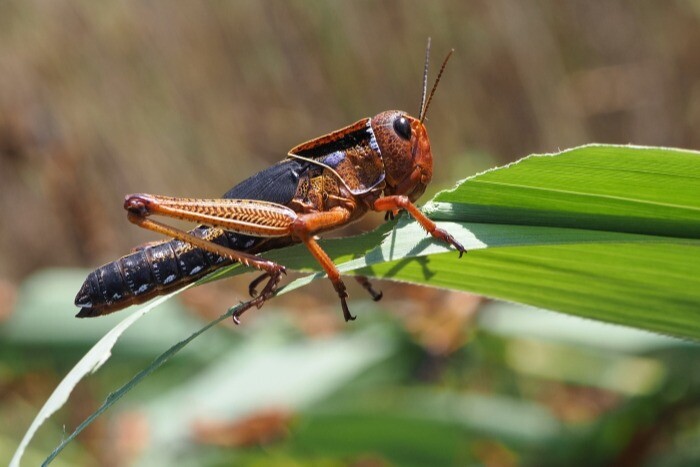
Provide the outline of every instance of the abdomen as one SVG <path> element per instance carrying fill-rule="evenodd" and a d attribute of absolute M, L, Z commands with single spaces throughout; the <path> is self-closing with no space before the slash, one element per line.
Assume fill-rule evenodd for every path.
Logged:
<path fill-rule="evenodd" d="M 132 305 L 145 302 L 159 295 L 167 294 L 201 278 L 220 267 L 231 264 L 230 260 L 205 251 L 178 240 L 172 240 L 143 248 L 100 267 L 89 274 L 75 299 L 75 305 L 81 309 L 76 317 L 93 317 L 108 314 Z M 197 236 L 238 251 L 254 251 L 265 239 L 237 234 L 219 229 L 200 227 L 190 232 Z"/>

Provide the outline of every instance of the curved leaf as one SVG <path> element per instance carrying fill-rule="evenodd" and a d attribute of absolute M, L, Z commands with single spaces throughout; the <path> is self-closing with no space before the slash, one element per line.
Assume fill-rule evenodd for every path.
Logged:
<path fill-rule="evenodd" d="M 424 210 L 471 251 L 463 258 L 423 234 L 415 222 L 404 219 L 377 247 L 340 266 L 341 271 L 478 293 L 491 297 L 693 339 L 700 338 L 700 152 L 645 147 L 590 145 L 552 155 L 530 156 L 508 166 L 485 172 L 465 180 L 453 189 L 439 193 Z M 383 232 L 375 232 L 358 238 L 328 241 L 323 245 L 338 262 L 348 258 L 347 249 L 351 244 L 361 249 L 379 239 Z M 291 267 L 318 269 L 311 260 L 302 258 L 303 250 L 297 247 L 268 255 Z M 300 279 L 297 286 L 310 279 Z"/>
<path fill-rule="evenodd" d="M 672 149 L 619 146 L 590 145 L 551 155 L 530 156 L 515 163 L 468 178 L 451 190 L 440 192 L 424 210 L 471 251 L 462 259 L 451 249 L 427 237 L 415 223 L 405 217 L 359 237 L 322 242 L 324 247 L 343 272 L 356 272 L 377 277 L 480 293 L 489 296 L 595 319 L 695 339 L 700 336 L 700 153 Z M 17 464 L 26 444 L 42 421 L 62 404 L 78 380 L 101 365 L 109 356 L 112 341 L 103 349 L 97 349 L 93 362 L 83 366 L 64 388 L 62 384 L 47 403 L 16 452 L 13 462 Z M 265 254 L 292 269 L 318 271 L 318 266 L 301 245 Z M 221 319 L 220 317 L 169 350 L 104 403 L 100 413 L 183 346 Z M 233 266 L 216 272 L 199 283 L 243 272 L 243 268 Z M 319 273 L 297 280 L 285 287 L 286 292 L 323 276 Z M 123 329 L 116 329 L 105 338 L 117 337 Z M 98 412 L 77 429 L 75 434 L 94 419 Z M 168 296 L 143 308 L 143 313 Z M 47 462 L 61 450 L 63 443 Z"/>

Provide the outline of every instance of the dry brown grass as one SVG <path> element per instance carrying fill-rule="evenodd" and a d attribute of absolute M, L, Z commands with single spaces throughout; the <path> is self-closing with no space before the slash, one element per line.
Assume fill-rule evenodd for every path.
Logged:
<path fill-rule="evenodd" d="M 476 171 L 532 152 L 551 151 L 593 141 L 700 147 L 700 53 L 699 11 L 689 2 L 591 2 L 584 0 L 521 2 L 516 0 L 344 2 L 81 2 L 5 1 L 0 19 L 0 207 L 4 217 L 0 229 L 0 275 L 15 282 L 37 268 L 53 265 L 93 265 L 120 255 L 134 244 L 153 238 L 126 223 L 121 204 L 124 194 L 141 191 L 190 196 L 216 196 L 253 172 L 278 160 L 295 144 L 391 107 L 417 111 L 423 52 L 426 36 L 432 36 L 435 62 L 452 46 L 457 51 L 438 92 L 428 123 L 436 159 L 435 190 Z M 356 228 L 365 229 L 379 221 L 375 219 Z"/>

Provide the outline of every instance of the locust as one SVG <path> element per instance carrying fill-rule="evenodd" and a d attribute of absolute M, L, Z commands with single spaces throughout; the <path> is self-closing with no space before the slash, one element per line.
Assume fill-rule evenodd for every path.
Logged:
<path fill-rule="evenodd" d="M 220 268 L 237 262 L 263 272 L 249 286 L 250 299 L 232 314 L 237 324 L 243 312 L 253 307 L 259 308 L 275 294 L 286 269 L 283 265 L 261 257 L 260 253 L 298 243 L 304 244 L 326 273 L 340 300 L 344 320 L 355 320 L 348 307 L 346 287 L 336 266 L 317 241 L 317 235 L 352 223 L 371 211 L 385 212 L 388 219 L 403 209 L 411 216 L 434 238 L 453 246 L 461 256 L 466 250 L 455 238 L 428 218 L 414 204 L 424 192 L 433 175 L 433 157 L 424 120 L 452 50 L 445 58 L 429 94 L 427 90 L 430 49 L 428 40 L 424 67 L 421 98 L 418 119 L 398 110 L 385 111 L 299 145 L 291 149 L 283 160 L 239 183 L 218 199 L 194 199 L 145 194 L 127 195 L 123 204 L 129 221 L 138 226 L 172 238 L 136 248 L 132 252 L 89 273 L 75 299 L 79 318 L 101 316 L 179 289 Z M 152 217 L 162 216 L 201 224 L 190 231 L 178 229 Z M 376 301 L 382 296 L 364 276 L 355 277 Z"/>

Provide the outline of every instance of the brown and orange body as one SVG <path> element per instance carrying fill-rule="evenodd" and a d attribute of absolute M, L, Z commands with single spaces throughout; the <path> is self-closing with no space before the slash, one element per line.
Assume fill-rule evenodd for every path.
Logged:
<path fill-rule="evenodd" d="M 175 240 L 145 247 L 95 270 L 88 277 L 74 301 L 81 309 L 77 317 L 89 317 L 103 315 L 175 290 L 223 266 L 237 261 L 265 272 L 249 286 L 253 299 L 233 317 L 237 321 L 242 312 L 253 306 L 259 307 L 274 294 L 285 268 L 256 255 L 260 252 L 302 242 L 325 270 L 340 298 L 345 320 L 355 319 L 348 310 L 346 288 L 335 265 L 316 241 L 315 235 L 351 223 L 371 211 L 395 212 L 402 209 L 407 211 L 435 238 L 453 245 L 463 254 L 463 246 L 418 210 L 414 203 L 422 194 L 432 177 L 433 161 L 429 139 L 423 121 L 447 58 L 426 103 L 426 77 L 418 120 L 401 111 L 386 111 L 295 147 L 283 161 L 258 173 L 234 187 L 220 199 L 189 199 L 140 194 L 127 196 L 124 205 L 130 221 L 142 227 L 170 236 Z M 189 233 L 151 219 L 154 214 L 204 224 Z M 377 300 L 380 296 L 363 277 L 359 281 Z M 265 279 L 267 283 L 258 295 L 254 288 Z"/>

